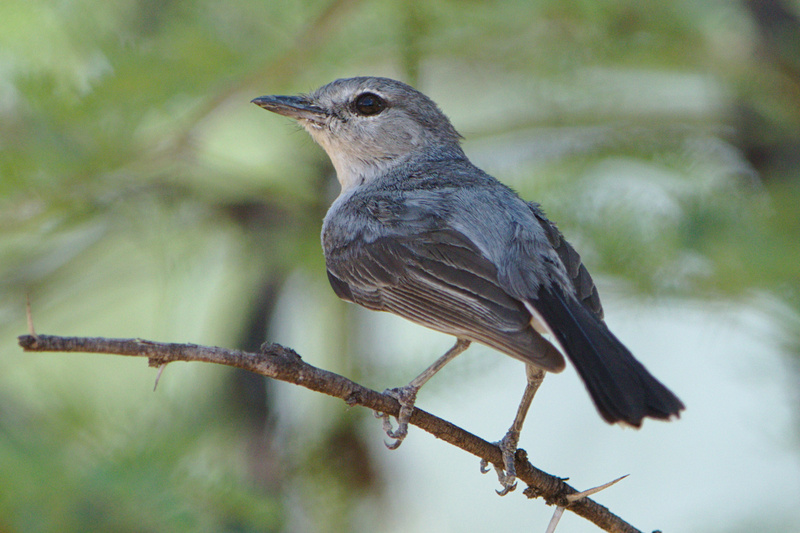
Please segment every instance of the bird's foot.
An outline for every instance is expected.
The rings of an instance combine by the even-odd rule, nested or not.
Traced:
[[[515,490],[517,485],[516,480],[515,458],[519,437],[519,433],[510,429],[500,441],[495,443],[501,450],[503,462],[503,469],[495,465],[494,468],[499,481],[502,486],[502,490],[497,490],[498,495],[503,496]],[[485,474],[489,471],[488,461],[482,459],[480,465],[480,471]]]
[[[375,416],[382,419],[383,429],[390,438],[395,440],[392,442],[385,442],[387,448],[393,450],[399,447],[407,435],[408,431],[408,424],[412,415],[417,393],[420,387],[408,386],[385,390],[384,393],[396,399],[400,405],[400,409],[396,418],[398,426],[394,429],[390,420],[390,415],[382,412],[375,412]]]

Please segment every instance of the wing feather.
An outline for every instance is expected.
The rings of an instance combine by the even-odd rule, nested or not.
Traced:
[[[554,372],[562,370],[564,366],[563,356],[530,326],[531,317],[524,304],[508,295],[498,282],[496,268],[468,239],[454,230],[438,230],[404,238],[380,238],[372,242],[355,241],[328,253],[327,260],[330,280],[335,292],[346,299],[375,310],[389,311],[436,330],[485,344],[524,361]]]
[[[603,319],[603,309],[596,286],[588,271],[583,264],[579,254],[563,236],[554,223],[547,219],[538,204],[529,202],[529,206],[540,225],[544,229],[550,243],[558,255],[574,287],[576,298],[599,319]]]

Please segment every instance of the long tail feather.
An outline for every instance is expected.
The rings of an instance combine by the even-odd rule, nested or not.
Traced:
[[[609,423],[624,422],[636,427],[641,426],[643,418],[668,419],[673,416],[678,416],[684,405],[678,398],[649,372],[613,334],[602,321],[595,317],[577,300],[562,293],[557,287],[543,288],[539,298],[530,302],[541,315],[564,349],[568,358],[577,370],[602,417]]]

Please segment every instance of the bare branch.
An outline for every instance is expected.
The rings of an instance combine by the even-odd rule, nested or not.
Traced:
[[[176,361],[196,361],[213,363],[245,369],[271,378],[291,383],[344,400],[349,405],[360,405],[375,411],[397,415],[400,407],[395,399],[362,386],[342,376],[306,364],[295,351],[277,344],[264,344],[260,353],[255,353],[189,344],[160,343],[139,339],[120,339],[52,336],[48,335],[23,335],[18,338],[19,345],[26,351],[45,352],[82,352],[147,357],[150,366],[159,367]],[[538,469],[528,462],[526,451],[519,449],[516,456],[517,478],[529,486],[523,493],[530,498],[542,497],[548,504],[561,506],[592,522],[605,531],[617,533],[641,533],[630,525],[601,505],[588,498],[571,501],[570,495],[580,493],[561,479]],[[502,454],[498,447],[452,424],[416,407],[409,422],[442,440],[502,468]]]

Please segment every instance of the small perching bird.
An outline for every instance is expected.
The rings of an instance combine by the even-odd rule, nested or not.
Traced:
[[[565,368],[564,353],[577,370],[604,421],[640,427],[644,418],[669,419],[684,409],[682,402],[643,367],[605,325],[597,289],[579,256],[537,204],[524,201],[516,193],[473,165],[460,148],[460,135],[432,100],[404,83],[385,78],[363,77],[337,80],[305,96],[262,96],[252,101],[260,107],[297,120],[326,151],[335,168],[342,189],[323,221],[322,241],[330,283],[338,297],[374,310],[388,311],[457,338],[456,345],[407,386],[389,391],[402,404],[396,431],[383,414],[387,432],[396,447],[404,440],[418,389],[474,340],[526,363],[528,383],[514,423],[500,442],[505,468],[497,469],[504,494],[515,487],[514,456],[525,415],[546,371],[557,373]]]

